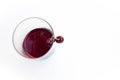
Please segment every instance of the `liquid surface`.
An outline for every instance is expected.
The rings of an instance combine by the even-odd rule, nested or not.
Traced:
[[[45,28],[37,28],[35,29],[34,29],[27,34],[23,42],[23,49],[25,53],[26,56],[30,58],[37,58],[42,56],[46,54],[50,49],[53,43],[53,39],[52,41],[50,41],[52,36],[53,36],[53,33],[49,30]]]

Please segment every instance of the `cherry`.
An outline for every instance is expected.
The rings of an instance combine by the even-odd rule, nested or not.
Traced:
[[[65,39],[61,36],[57,36],[55,40],[57,43],[62,43],[64,40]]]

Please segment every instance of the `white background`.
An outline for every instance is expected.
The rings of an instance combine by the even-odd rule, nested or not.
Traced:
[[[0,80],[120,80],[120,0],[0,0]],[[55,35],[60,35],[64,36],[65,40],[63,44],[57,44],[55,52],[52,56],[45,60],[35,60],[27,59],[19,55],[18,54],[14,49],[12,43],[12,34],[14,29],[19,22],[24,19],[30,17],[40,17],[46,19],[52,26],[55,32]]]

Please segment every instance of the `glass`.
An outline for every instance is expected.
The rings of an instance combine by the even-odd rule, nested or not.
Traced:
[[[13,45],[16,51],[21,55],[27,58],[40,58],[49,57],[47,56],[53,53],[52,48],[53,50],[54,44],[52,44],[56,41],[58,43],[62,43],[63,41],[63,37],[59,36],[55,38],[54,36],[54,32],[51,26],[46,20],[36,17],[32,17],[25,19],[18,24],[15,29],[13,33]],[[40,55],[39,54],[41,53],[44,52],[44,54]],[[49,38],[45,36],[48,36],[49,34]],[[36,49],[39,47],[40,47],[40,49]],[[40,39],[39,40],[39,41],[36,40]],[[37,56],[32,56],[34,55],[35,55]],[[31,53],[30,55],[30,53],[31,51]],[[32,52],[35,52],[33,53]],[[31,54],[34,54],[32,55]]]

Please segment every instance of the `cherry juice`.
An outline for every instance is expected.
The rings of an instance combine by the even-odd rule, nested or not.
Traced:
[[[50,49],[52,47],[53,41],[50,41],[51,37],[52,39],[53,33],[51,31],[45,28],[37,28],[32,30],[26,35],[26,36],[23,42],[23,50],[25,55],[30,58],[37,58],[42,56],[46,54]]]

